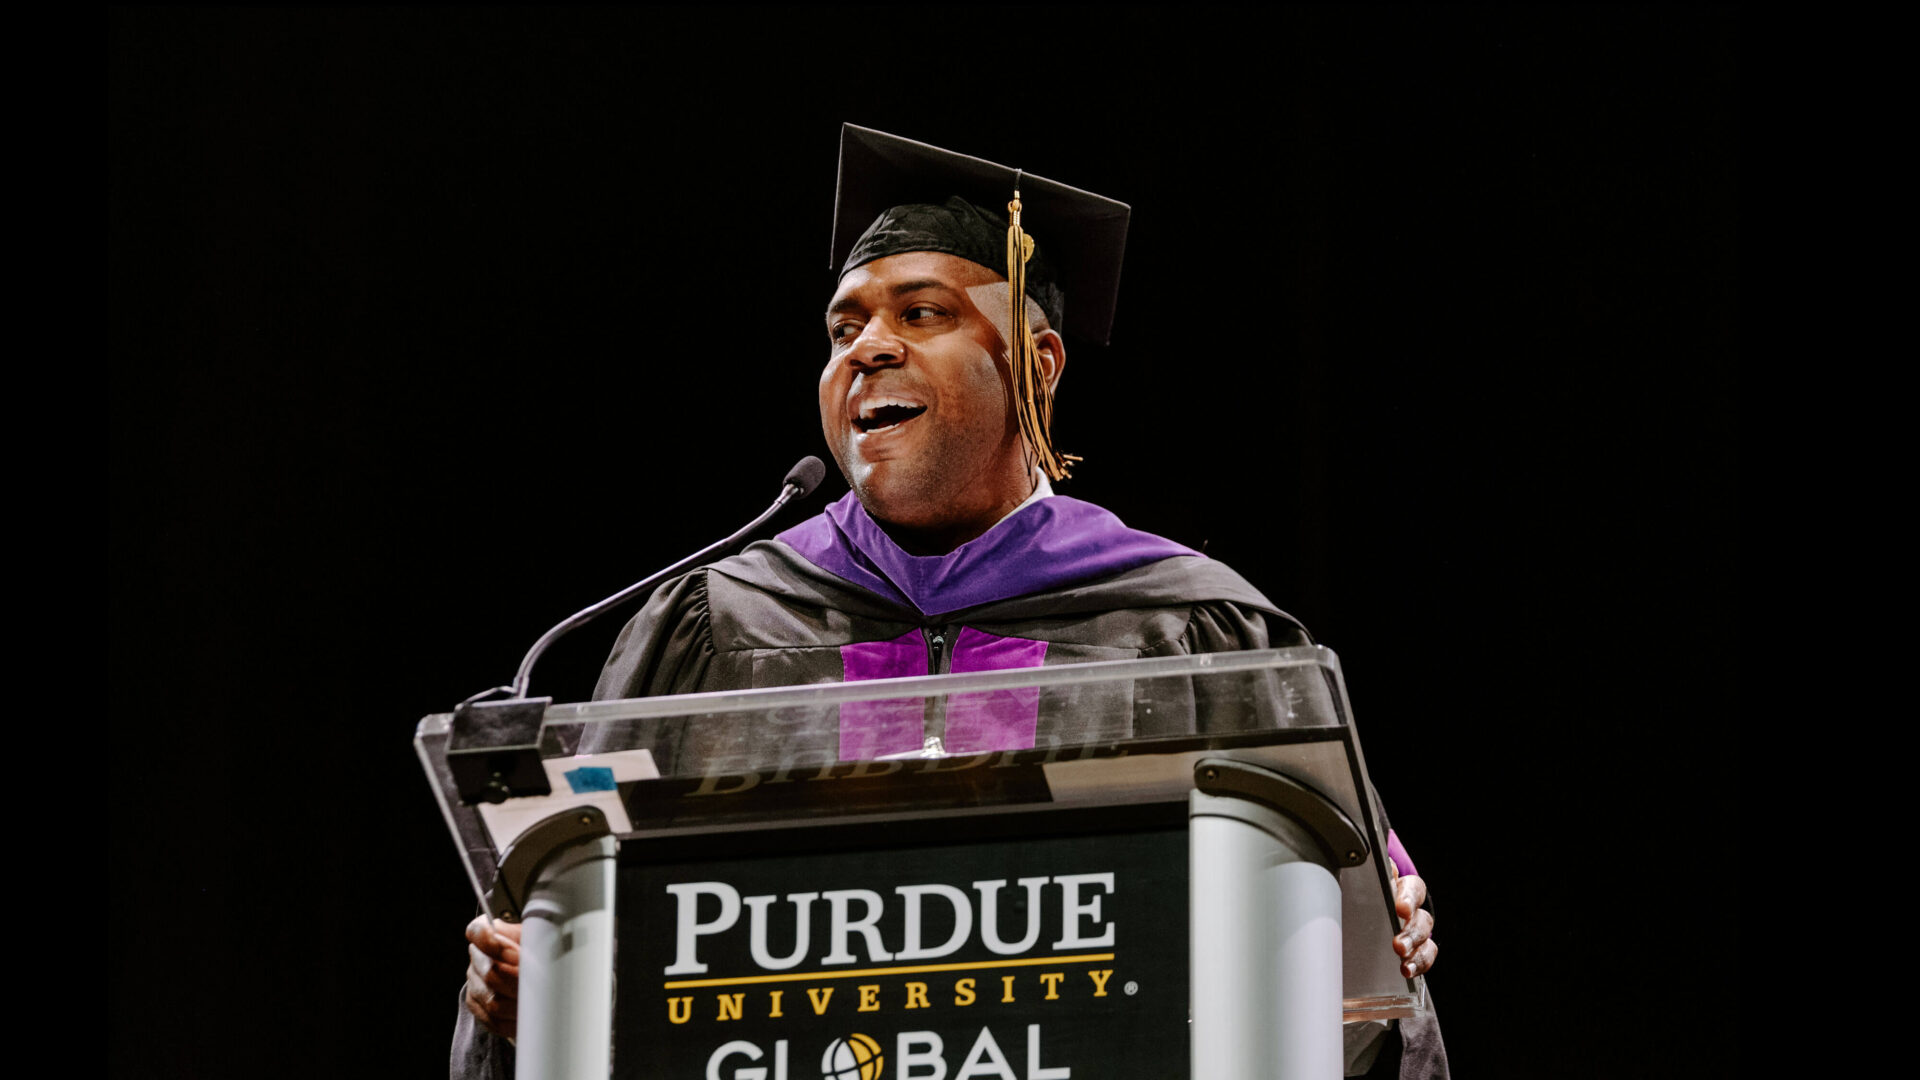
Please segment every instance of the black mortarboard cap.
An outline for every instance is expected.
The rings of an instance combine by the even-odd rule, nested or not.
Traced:
[[[1056,329],[1106,344],[1110,337],[1130,210],[1126,204],[1005,166],[870,129],[843,124],[831,261],[841,274],[875,258],[912,251],[937,251],[968,259],[1007,276],[1007,205],[1017,186],[1022,204],[1023,226],[1035,240],[1034,255],[1026,270],[1028,295],[1038,303]]]

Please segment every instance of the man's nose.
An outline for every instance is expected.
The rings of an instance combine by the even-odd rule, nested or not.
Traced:
[[[904,362],[907,347],[885,319],[875,319],[867,323],[848,350],[847,362],[856,369],[869,370],[898,365]]]

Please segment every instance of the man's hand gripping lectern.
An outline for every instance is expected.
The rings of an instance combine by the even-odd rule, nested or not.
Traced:
[[[1400,976],[1385,823],[1373,795],[1335,655],[1307,647],[531,708],[512,716],[433,715],[420,722],[415,742],[476,890],[494,916],[523,922],[518,1067],[521,1077],[924,1080],[960,1076],[1063,1080],[1075,1076],[1340,1077],[1344,1028],[1423,1013],[1424,984]]]

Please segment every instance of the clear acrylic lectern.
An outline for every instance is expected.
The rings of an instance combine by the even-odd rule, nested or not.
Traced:
[[[768,1080],[816,1076],[890,1080],[976,1074],[1059,1080],[1075,1075],[1341,1076],[1343,1026],[1424,1014],[1424,984],[1400,976],[1385,837],[1335,655],[1320,646],[940,676],[435,715],[420,721],[415,741],[476,893],[494,915],[523,922],[518,1067],[523,1078],[711,1077]]]

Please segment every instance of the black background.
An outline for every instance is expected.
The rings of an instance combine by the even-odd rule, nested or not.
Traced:
[[[415,720],[509,677],[528,642],[557,618],[725,533],[763,506],[794,458],[822,448],[814,413],[838,124],[850,120],[1010,164],[1132,203],[1135,213],[1112,347],[1072,342],[1056,433],[1087,462],[1064,491],[1230,562],[1342,655],[1375,779],[1436,894],[1445,951],[1433,981],[1453,1060],[1467,1076],[1703,1075],[1735,1069],[1738,911],[1726,882],[1738,817],[1740,25],[1730,13],[1698,10],[1226,10],[1172,5],[1161,10],[674,9],[622,12],[113,12],[109,18],[112,928],[111,1058],[116,1073],[162,1076],[437,1074],[443,1065],[472,901],[408,742]],[[551,653],[535,690],[583,698],[618,619]]]

